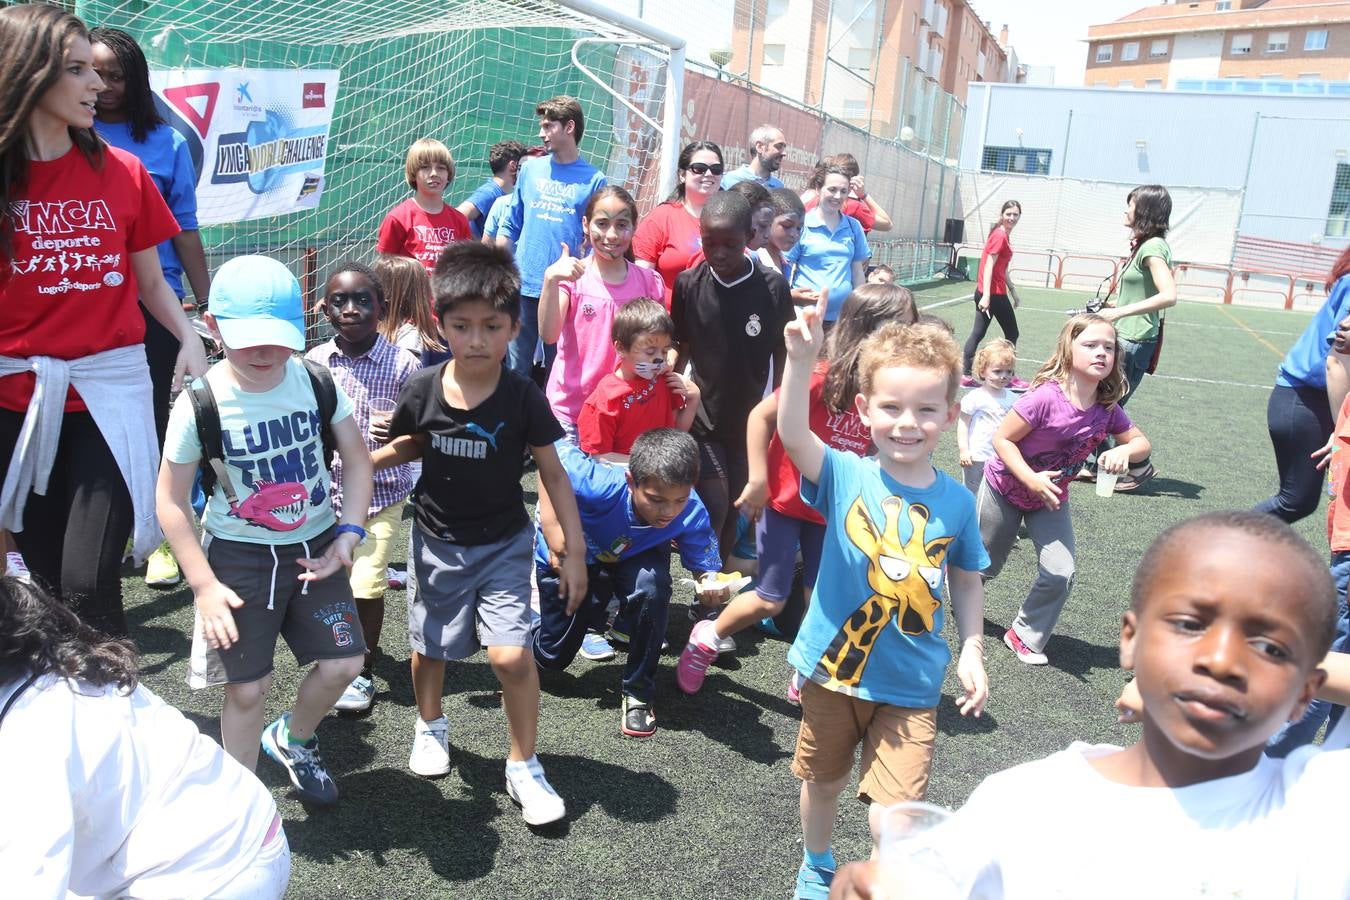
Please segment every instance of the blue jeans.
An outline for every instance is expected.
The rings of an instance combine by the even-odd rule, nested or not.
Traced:
[[[1282,758],[1292,751],[1313,741],[1325,721],[1329,732],[1335,728],[1345,708],[1320,699],[1314,699],[1300,720],[1288,724],[1269,741],[1266,748],[1266,754],[1273,757]],[[1332,554],[1331,571],[1338,597],[1338,616],[1335,636],[1330,649],[1339,652],[1350,652],[1350,613],[1347,606],[1347,585],[1350,581],[1350,551],[1339,551]]]
[[[1157,346],[1156,339],[1142,342],[1137,342],[1118,336],[1118,352],[1121,362],[1121,368],[1129,387],[1128,394],[1119,402],[1122,407],[1133,394],[1141,382],[1153,358]]]
[[[1267,410],[1268,429],[1275,454],[1279,479],[1279,492],[1256,506],[1256,511],[1272,514],[1286,522],[1293,523],[1315,512],[1320,502],[1325,472],[1318,469],[1310,454],[1324,445],[1334,429],[1334,411],[1330,409],[1326,390],[1319,388],[1275,385],[1269,398]]]
[[[537,349],[540,340],[538,321],[539,298],[521,295],[520,302],[519,329],[509,348],[507,359],[508,368],[526,378],[530,378]],[[544,364],[545,378],[551,369],[556,352],[556,344],[544,344]]]
[[[620,601],[620,613],[631,626],[627,656],[622,681],[624,694],[646,703],[652,703],[662,643],[666,631],[672,588],[669,543],[612,563],[593,563],[588,566],[588,596],[572,615],[566,614],[566,603],[559,595],[559,578],[557,573],[535,565],[540,602],[540,618],[531,637],[531,647],[537,666],[546,669],[565,669],[575,657],[589,626],[603,620],[604,610],[612,597]]]

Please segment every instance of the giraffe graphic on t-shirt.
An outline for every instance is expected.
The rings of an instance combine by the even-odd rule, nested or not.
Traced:
[[[912,533],[906,542],[899,539],[899,519],[906,502],[898,496],[887,496],[881,504],[885,519],[884,529],[877,529],[861,497],[857,498],[847,513],[845,529],[850,539],[868,559],[868,581],[873,593],[846,619],[817,664],[813,680],[845,693],[854,693],[862,680],[864,669],[881,631],[894,620],[902,632],[915,635],[933,632],[935,614],[941,604],[942,566],[952,537],[947,536],[925,543],[924,534],[931,513],[922,503],[907,506]]]
[[[505,422],[501,421],[491,433],[487,432],[482,426],[475,422],[470,422],[465,425],[464,430],[468,432],[484,439],[488,442],[495,452],[497,449],[496,436],[504,426]]]

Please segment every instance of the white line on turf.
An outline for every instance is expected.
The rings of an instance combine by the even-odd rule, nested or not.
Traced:
[[[1182,322],[1173,320],[1171,324],[1175,327],[1190,327],[1217,330],[1244,331],[1244,329],[1231,325],[1191,322]],[[974,297],[973,293],[966,296],[954,298],[925,305],[919,307],[920,312],[926,312],[948,306],[971,301]],[[1017,307],[1018,312],[1031,311],[1056,315],[1066,315],[1066,309],[1054,308],[1044,308],[1023,304]],[[1292,332],[1269,330],[1262,329],[1261,334],[1266,335],[1296,337],[1302,332]]]
[[[1154,374],[1149,376],[1150,379],[1172,380],[1189,383],[1239,387],[1268,391],[1272,390],[1272,385],[1263,385],[1223,380],[1161,374]],[[1018,362],[1025,362],[1038,366],[1044,361],[1031,358],[1017,356]]]

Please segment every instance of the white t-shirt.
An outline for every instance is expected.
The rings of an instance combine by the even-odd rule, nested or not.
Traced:
[[[206,374],[218,407],[226,466],[239,502],[233,510],[219,484],[208,499],[204,520],[205,529],[218,538],[256,544],[291,544],[313,539],[337,522],[330,497],[331,477],[323,456],[320,414],[308,372],[299,358],[291,358],[279,386],[265,392],[239,390],[224,370],[230,362],[220,362]],[[188,392],[184,390],[172,408],[165,438],[164,457],[175,463],[198,462],[203,456]],[[353,414],[353,403],[339,383],[336,387],[336,408],[330,422],[335,423]]]
[[[258,779],[197,730],[195,725],[143,686],[124,696],[113,686],[98,688],[46,675],[21,693],[0,726],[0,864],[4,895],[23,898],[98,897],[177,898],[210,896],[253,863],[277,811],[271,796]],[[11,697],[20,682],[0,685],[0,706]]]
[[[1344,852],[1345,815],[1350,799],[1350,751],[1304,747],[1283,760],[1264,757],[1247,773],[1177,789],[1129,787],[1107,780],[1088,761],[1121,749],[1113,746],[1076,743],[1066,750],[988,777],[936,838],[943,859],[971,885],[960,897],[1035,900],[1215,898],[1253,900],[1327,900],[1350,897],[1350,856]]]
[[[991,441],[999,425],[1017,399],[1017,395],[1005,388],[997,396],[983,386],[964,394],[960,404],[962,414],[970,416],[967,440],[972,459],[977,462],[984,462],[996,455]]]

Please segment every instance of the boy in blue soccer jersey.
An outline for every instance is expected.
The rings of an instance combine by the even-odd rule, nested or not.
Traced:
[[[589,624],[602,614],[611,596],[625,606],[626,619],[633,624],[623,678],[622,734],[644,738],[656,733],[653,697],[671,595],[670,557],[672,540],[678,546],[684,566],[698,575],[718,571],[722,563],[706,509],[692,489],[700,473],[696,441],[676,428],[657,428],[641,434],[632,445],[628,468],[595,460],[567,441],[558,442],[559,456],[571,480],[585,535],[588,591],[583,595],[560,596],[559,573],[566,558],[564,535],[547,495],[541,490],[535,548],[536,579],[540,597],[540,619],[531,640],[535,661],[541,668],[564,669],[577,654]],[[726,588],[720,599],[705,591],[705,602],[726,601]]]
[[[948,332],[935,326],[887,324],[868,338],[859,352],[857,410],[878,452],[867,459],[826,447],[809,428],[807,403],[811,371],[823,339],[824,301],[802,309],[784,331],[787,351],[777,429],[789,456],[802,473],[801,497],[824,516],[827,528],[816,589],[788,659],[805,680],[801,692],[802,722],[792,769],[800,780],[804,848],[795,897],[826,899],[835,868],[830,842],[840,794],[848,782],[858,744],[862,745],[859,798],[867,803],[875,842],[880,809],[897,802],[923,799],[929,774],[936,731],[936,708],[950,652],[942,631],[945,618],[944,581],[949,589],[961,647],[957,670],[965,694],[957,699],[962,714],[979,715],[987,695],[982,646],[983,594],[980,572],[989,562],[979,534],[974,498],[960,483],[934,468],[930,459],[942,433],[955,424],[960,408],[954,401],[961,373],[959,350]]]

